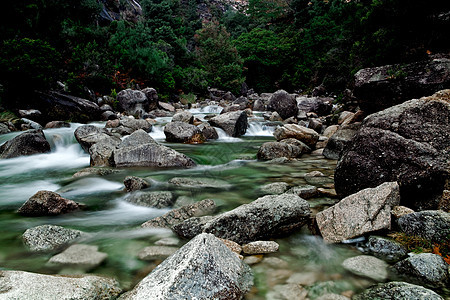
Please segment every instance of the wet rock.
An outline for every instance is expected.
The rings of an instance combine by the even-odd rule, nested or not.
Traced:
[[[402,198],[402,205],[421,210],[437,208],[440,197],[442,193],[446,178],[450,176],[449,172],[450,154],[449,148],[450,134],[450,90],[441,91],[430,97],[411,100],[371,115],[365,118],[362,126],[344,152],[336,167],[335,176],[335,187],[339,197],[344,197],[367,187],[373,187],[387,181],[398,181]]]
[[[242,248],[239,244],[235,242],[230,240],[224,239],[219,238],[219,240],[223,242],[231,251],[237,254],[240,254],[242,252]]]
[[[365,189],[355,194],[348,196],[333,206],[317,214],[316,218],[321,234],[326,242],[335,243],[371,232],[383,229],[391,229],[391,210],[392,206],[397,205],[400,200],[399,187],[396,182],[388,182],[372,189]]]
[[[275,183],[267,184],[261,187],[260,189],[263,194],[271,194],[273,195],[285,193],[289,186],[290,185],[284,182],[277,182]]]
[[[442,242],[450,240],[450,213],[445,212],[441,211],[422,211],[420,212],[414,212],[403,216],[398,219],[397,223],[401,231],[409,235],[419,236],[426,239],[437,242]]]
[[[179,248],[178,247],[162,246],[148,246],[150,247],[145,247],[143,250],[138,253],[138,258],[142,260],[150,261],[155,260],[163,260],[165,259],[176,252]]]
[[[104,121],[113,120],[119,119],[118,118],[117,114],[112,111],[105,111],[101,114],[101,118],[100,119]]]
[[[361,256],[352,257],[345,260],[342,265],[345,269],[357,275],[369,278],[376,281],[383,281],[387,279],[388,274],[387,267],[388,269],[388,264],[382,260],[372,256],[360,255]]]
[[[127,89],[121,91],[117,93],[118,109],[121,112],[125,112],[129,115],[135,116],[139,118],[146,112],[149,111],[149,102],[145,93],[138,90]]]
[[[39,122],[41,121],[42,117],[42,112],[38,110],[34,109],[29,109],[27,110],[18,110],[18,113],[21,118],[25,118]]]
[[[182,122],[190,124],[193,124],[194,118],[194,117],[191,112],[187,111],[184,111],[177,113],[173,116],[172,121],[173,122]]]
[[[124,139],[117,149],[115,149],[113,153],[114,157],[114,163],[116,167],[146,167],[169,168],[174,167],[185,168],[189,168],[196,165],[192,159],[170,148],[158,144],[147,134],[143,130],[139,130]]]
[[[0,289],[1,293],[0,297],[3,299],[69,299],[74,300],[97,299],[115,299],[122,292],[118,282],[114,279],[99,276],[87,275],[78,275],[73,277],[66,275],[62,276],[56,275],[48,275],[19,271],[0,271]]]
[[[262,144],[258,151],[257,156],[258,160],[271,160],[284,157],[289,159],[301,157],[302,153],[302,149],[294,145],[281,142],[267,142]]]
[[[146,192],[138,191],[131,194],[125,198],[126,201],[134,204],[142,206],[160,208],[164,208],[169,207],[173,205],[175,201],[175,199],[172,193],[167,191],[162,191]]]
[[[213,233],[217,237],[231,240],[241,244],[287,234],[296,230],[305,224],[309,219],[310,211],[308,202],[295,195],[281,194],[283,195],[269,195],[259,198],[251,203],[242,205],[230,211],[221,214],[213,218],[201,219],[189,219],[173,227],[173,230],[182,237],[191,237],[203,232]]]
[[[52,257],[48,262],[50,265],[54,265],[79,268],[83,269],[88,270],[92,269],[98,266],[109,256],[105,253],[98,251],[98,246],[89,245],[81,244],[76,244],[69,247],[63,252]]]
[[[448,287],[450,280],[449,265],[445,262],[441,256],[430,253],[422,253],[420,254],[416,254],[397,263],[393,267],[397,273],[402,276],[415,283],[433,288],[440,287]]]
[[[26,118],[22,118],[21,121],[28,126],[28,128],[37,130],[41,130],[43,129],[42,125],[41,125],[38,123],[34,121],[30,120]]]
[[[338,125],[344,125],[348,124],[350,120],[354,118],[355,113],[348,111],[344,111],[340,113],[338,120]]]
[[[241,136],[245,134],[248,126],[248,122],[247,115],[244,111],[238,111],[232,112],[227,113],[214,117],[208,121],[210,125],[223,129],[228,135],[233,137],[237,137]]]
[[[333,106],[333,102],[334,100],[333,98],[323,97],[309,97],[301,96],[296,98],[296,100],[298,104],[298,108],[299,110],[307,113],[309,112],[313,112],[320,116],[324,116],[330,114]]]
[[[267,109],[271,111],[276,111],[280,115],[282,119],[286,119],[293,116],[297,116],[298,111],[297,102],[294,97],[283,90],[279,90],[270,97]]]
[[[355,82],[354,93],[362,110],[371,113],[399,104],[409,99],[422,97],[431,94],[440,89],[450,87],[450,59],[444,58],[420,61],[408,64],[396,65],[389,65],[359,70],[355,75]]]
[[[288,138],[280,141],[282,143],[283,143],[296,146],[301,149],[301,153],[303,154],[305,153],[309,153],[311,152],[311,148],[304,143],[294,138]]]
[[[72,177],[75,178],[87,176],[92,176],[90,175],[97,176],[104,176],[120,172],[119,170],[108,168],[100,168],[90,167],[81,170],[75,173]]]
[[[68,199],[63,198],[58,194],[54,192],[48,191],[39,191],[31,197],[19,208],[17,212],[24,216],[38,217],[36,216],[54,216],[58,215],[72,212],[77,211],[85,207],[84,205]]]
[[[333,159],[339,159],[344,151],[347,145],[349,145],[355,135],[361,126],[361,123],[352,123],[354,124],[345,125],[341,126],[329,139],[325,148],[324,149],[323,154],[326,158]]]
[[[266,299],[271,300],[289,300],[293,299],[300,300],[304,300],[308,299],[307,294],[308,296],[308,291],[303,287],[299,285],[293,284],[286,284],[282,285],[275,285],[272,290],[269,291],[266,295]]]
[[[315,300],[348,300],[351,299],[345,296],[336,294],[328,293],[329,294],[325,294],[320,296]]]
[[[425,299],[430,300],[442,300],[444,299],[433,291],[425,288],[421,286],[411,284],[403,282],[390,282],[388,283],[379,284],[366,290],[362,293],[355,296],[351,299],[360,300],[387,299],[410,300],[421,300]]]
[[[172,105],[171,104],[159,101],[158,103],[158,107],[161,109],[172,113],[175,112],[175,107]]]
[[[300,197],[304,199],[308,199],[313,198],[318,195],[318,188],[314,186],[310,185],[303,185],[305,186],[300,186],[294,187],[288,190],[286,193],[298,195]]]
[[[299,125],[293,124],[286,124],[285,126],[279,127],[274,131],[274,135],[278,142],[279,141],[290,138],[294,138],[306,144],[308,147],[313,148],[319,139],[319,134],[315,131],[311,129]]]
[[[148,111],[152,111],[158,108],[158,96],[157,92],[154,88],[146,87],[148,88],[145,88],[141,91],[146,95],[148,102]]]
[[[47,153],[51,151],[50,145],[46,139],[44,134],[42,130],[30,130],[32,131],[25,132],[4,143],[4,144],[0,146],[0,159],[5,159],[31,155],[43,153]]]
[[[213,200],[209,199],[206,199],[201,201],[174,209],[167,213],[159,217],[150,220],[146,222],[141,225],[143,227],[154,227],[169,228],[186,220],[193,217],[199,217],[204,215],[211,214],[216,210],[216,206]]]
[[[262,254],[273,253],[277,252],[279,248],[279,244],[273,241],[256,241],[248,243],[242,246],[242,249],[245,254]]]
[[[340,126],[338,125],[332,125],[330,126],[329,126],[324,130],[323,135],[324,136],[328,138],[329,138],[338,131],[338,130]]]
[[[249,290],[253,283],[253,280],[250,268],[244,263],[220,241],[211,234],[201,234],[193,239],[174,254],[163,262],[146,277],[131,291],[121,296],[120,300],[139,299],[171,299],[175,300],[180,299],[242,299]]]
[[[323,184],[327,182],[326,177],[322,172],[318,171],[311,171],[313,172],[309,172],[304,175],[305,181],[309,184],[315,184],[313,185]]]
[[[196,144],[205,142],[206,138],[204,136],[202,132],[197,126],[183,122],[173,122],[173,121],[164,126],[164,133],[166,137],[167,142],[183,143],[192,144]]]
[[[155,245],[160,246],[178,246],[180,242],[181,241],[177,238],[173,237],[165,237],[155,242]]]
[[[90,160],[90,165],[93,167],[103,167],[114,166],[114,160],[113,155],[114,151],[121,143],[119,139],[114,137],[106,137],[101,139],[89,148]]]
[[[68,229],[60,226],[50,225],[42,225],[40,226],[34,227],[26,230],[22,237],[25,244],[32,252],[50,252],[58,249],[71,243],[73,243],[83,238],[88,237],[88,234],[78,230]]]
[[[11,132],[11,131],[7,125],[3,123],[0,123],[0,134],[5,134]]]
[[[116,143],[121,141],[120,139],[113,137],[106,129],[97,127],[92,125],[84,125],[77,128],[74,133],[76,139],[83,149],[88,153],[91,146],[97,143],[102,140],[114,140]]]
[[[139,177],[133,176],[127,176],[124,180],[124,182],[125,188],[127,192],[131,192],[143,189],[150,187],[150,183],[144,179]]]
[[[379,258],[389,262],[396,262],[406,257],[408,252],[404,246],[397,242],[393,240],[387,238],[376,236],[370,236],[366,246],[369,253]]]
[[[253,255],[249,256],[245,256],[243,262],[249,265],[259,264],[257,263],[259,263],[263,260],[264,256],[262,255]]]
[[[318,189],[318,193],[323,196],[331,198],[335,198],[337,197],[337,193],[336,193],[335,189],[319,188]]]
[[[228,189],[232,186],[227,182],[222,180],[211,178],[202,178],[182,177],[174,177],[167,182],[178,187],[189,189],[201,189],[205,188],[220,189]]]
[[[403,206],[394,206],[392,210],[391,214],[397,219],[403,216],[404,215],[409,214],[414,212],[415,211],[407,207]]]
[[[218,139],[218,134],[216,130],[208,123],[203,123],[197,126],[201,131],[204,136],[207,140],[214,139]]]
[[[141,129],[147,133],[152,131],[152,125],[149,121],[141,119],[136,119],[132,117],[121,117],[117,126],[112,127],[112,122],[106,124],[105,128],[112,128],[116,127],[116,129],[111,131],[114,133],[115,132],[121,133],[119,134],[123,135],[128,135],[136,131]]]
[[[256,99],[253,103],[253,105],[252,110],[255,111],[266,111],[266,108],[263,101],[259,99]]]
[[[60,128],[70,128],[70,123],[63,121],[50,121],[52,122],[48,122],[45,126],[45,129]]]

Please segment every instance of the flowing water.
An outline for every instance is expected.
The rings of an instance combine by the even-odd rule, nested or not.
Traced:
[[[10,269],[52,274],[75,274],[83,271],[46,265],[52,254],[32,254],[24,247],[21,236],[26,229],[43,224],[53,224],[89,232],[92,236],[83,243],[99,245],[99,250],[108,254],[108,259],[91,273],[108,275],[117,278],[124,289],[130,289],[157,264],[139,260],[136,253],[160,239],[172,235],[169,230],[142,229],[139,225],[148,220],[166,213],[169,209],[160,209],[137,206],[126,202],[123,181],[126,176],[133,175],[146,178],[152,182],[151,190],[170,190],[184,201],[197,201],[208,198],[213,199],[221,212],[230,210],[242,204],[248,203],[261,196],[259,189],[264,184],[275,182],[286,182],[292,187],[306,184],[304,173],[319,170],[327,176],[317,186],[327,186],[331,185],[335,162],[319,156],[305,155],[299,161],[282,164],[273,164],[256,160],[256,153],[263,142],[274,140],[272,126],[265,124],[261,117],[253,117],[250,122],[247,134],[239,138],[228,137],[225,133],[219,130],[220,139],[199,145],[171,144],[165,143],[162,128],[171,118],[159,118],[150,134],[156,140],[189,156],[199,165],[195,168],[184,170],[160,170],[145,168],[127,169],[102,177],[96,176],[73,178],[73,174],[89,165],[89,157],[76,142],[72,133],[80,124],[71,124],[71,128],[51,129],[44,131],[52,147],[52,153],[0,160],[0,269]],[[290,283],[306,285],[310,300],[326,292],[360,291],[372,283],[345,272],[341,265],[343,259],[360,254],[356,249],[348,246],[327,245],[319,238],[311,235],[306,228],[286,238],[275,240],[281,245],[278,253],[266,255],[264,261],[252,267],[255,277],[255,286],[245,299],[284,299],[277,296]],[[39,190],[55,191],[64,197],[87,204],[88,210],[56,217],[21,217],[15,211],[31,196]],[[223,183],[219,189],[175,189],[167,184],[172,177],[214,178]],[[314,213],[334,203],[333,199],[323,197],[309,200]],[[219,108],[211,107],[207,109],[191,111],[201,120],[209,114],[218,112]],[[0,144],[19,134],[12,133],[0,136]]]

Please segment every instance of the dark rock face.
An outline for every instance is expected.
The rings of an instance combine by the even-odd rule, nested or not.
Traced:
[[[208,121],[212,126],[221,128],[229,135],[233,137],[237,137],[241,136],[245,134],[248,126],[248,120],[246,112],[242,111],[237,111],[235,112],[231,112],[219,115]]]
[[[148,102],[148,111],[151,111],[157,109],[158,105],[158,96],[157,92],[154,88],[150,88],[148,87],[142,90],[142,92],[146,95]]]
[[[190,124],[193,124],[194,118],[194,116],[188,111],[183,111],[178,113],[177,113],[173,116],[172,121],[173,122],[182,122]]]
[[[138,190],[144,189],[150,186],[150,183],[147,181],[145,179],[134,176],[127,176],[124,180],[124,182],[125,188],[127,192],[130,192]]]
[[[335,173],[335,189],[339,196],[343,197],[356,192],[367,187],[374,187],[386,181],[399,181],[403,205],[421,210],[437,208],[438,202],[443,190],[444,184],[449,175],[450,165],[450,90],[444,90],[430,97],[412,100],[366,117],[361,128],[356,134],[339,161]]]
[[[64,128],[62,127],[70,128],[70,123],[63,121],[50,121],[52,122],[48,122],[45,126],[45,129],[56,128]]]
[[[28,200],[18,209],[18,213],[25,216],[54,216],[75,211],[76,211],[84,207],[84,205],[78,203],[68,199],[63,198],[59,194],[49,191],[39,191]]]
[[[84,125],[77,128],[74,133],[75,138],[84,150],[89,153],[90,147],[101,140],[112,138],[111,134],[105,129],[101,128],[91,125]],[[119,139],[116,140],[120,141]]]
[[[102,112],[97,104],[88,100],[72,96],[62,94],[55,92],[53,92],[48,94],[40,93],[36,102],[35,105],[42,113],[42,122],[44,123],[56,120],[70,120],[74,122],[86,123],[92,121],[99,121]]]
[[[307,113],[309,112],[313,112],[317,114],[319,116],[324,116],[330,114],[332,110],[333,104],[334,99],[325,97],[324,98],[320,97],[297,97],[296,102],[297,100],[299,112],[300,111],[302,111]]]
[[[258,240],[263,240],[272,237],[287,234],[303,226],[309,219],[310,212],[309,205],[307,201],[293,194],[284,194],[280,195],[269,195],[259,198],[251,203],[239,206],[235,209],[212,218],[208,218],[201,220],[193,218],[174,226],[173,230],[182,237],[192,237],[202,232],[213,233],[215,236],[242,244]]]
[[[43,130],[30,130],[32,131],[25,132],[8,141],[0,146],[0,158],[4,159],[30,155],[42,153],[47,153],[51,151],[50,145],[46,139]]]
[[[426,239],[437,242],[443,242],[450,239],[450,213],[445,212],[441,211],[422,211],[420,212],[416,212],[404,215],[397,220],[399,226],[401,231],[409,235],[419,236]]]
[[[206,139],[200,129],[194,125],[183,122],[169,122],[164,128],[164,133],[166,137],[167,142],[183,143],[192,144],[203,143]]]
[[[296,102],[295,97],[289,94],[283,90],[279,90],[270,97],[269,102],[267,109],[270,111],[276,111],[280,115],[283,120],[292,117],[296,117],[298,113],[297,100]]]
[[[405,247],[399,243],[395,241],[391,240],[387,238],[376,236],[370,236],[366,246],[369,253],[379,258],[389,262],[396,262],[406,257],[408,253]]]
[[[371,113],[399,104],[409,99],[430,95],[440,90],[450,88],[450,59],[444,58],[403,65],[390,65],[372,68],[362,69],[355,74],[355,85],[354,94],[357,98],[360,106],[362,110]]]
[[[258,151],[257,156],[258,160],[270,160],[283,157],[290,158],[297,158],[301,156],[303,152],[301,148],[295,145],[290,144],[281,142],[267,142],[262,145]]]
[[[118,106],[119,111],[128,113],[127,114],[135,116],[139,118],[146,112],[149,111],[149,102],[145,93],[141,91],[137,90],[126,89],[121,91],[117,94]]]
[[[203,123],[199,125],[198,126],[204,136],[207,140],[214,139],[218,139],[218,134],[216,130],[208,123]]]
[[[327,158],[336,160],[340,158],[346,147],[352,140],[357,131],[361,127],[361,123],[353,123],[353,124],[341,126],[336,133],[331,136],[328,141],[326,146],[323,151],[323,155]]]
[[[355,296],[351,299],[360,300],[386,299],[411,300],[420,300],[424,299],[431,300],[443,300],[443,298],[433,291],[420,286],[415,285],[403,282],[388,282],[390,283],[379,284],[373,287],[368,289],[362,293]]]
[[[250,268],[239,259],[237,255],[227,248],[225,244],[211,234],[200,234],[163,262],[146,277],[131,291],[121,296],[121,300],[142,299],[171,299],[175,300],[188,299],[221,299],[226,300],[242,299],[253,284],[253,278]]]
[[[167,191],[163,191],[145,192],[137,191],[137,192],[130,194],[125,200],[128,202],[138,205],[147,207],[164,208],[170,207],[175,203],[175,199],[172,193]]]
[[[420,254],[414,255],[395,264],[393,267],[398,274],[415,283],[428,286],[432,288],[441,287],[447,287],[450,281],[449,265],[444,260],[441,256],[430,253],[422,253]]]

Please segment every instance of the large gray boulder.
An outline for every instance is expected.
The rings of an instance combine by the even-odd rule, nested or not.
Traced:
[[[427,286],[432,288],[443,287],[448,287],[450,280],[449,266],[440,255],[429,253],[420,253],[407,258],[395,264],[393,267],[399,275],[414,283]]]
[[[412,63],[404,65],[389,65],[359,70],[355,75],[355,84],[354,93],[362,110],[368,113],[376,112],[401,103],[409,99],[430,95],[440,90],[450,88],[450,59],[446,58],[442,58]]]
[[[336,160],[340,158],[346,147],[352,140],[355,135],[360,128],[362,123],[355,123],[341,126],[329,139],[323,151],[323,155],[327,158]]]
[[[271,237],[283,235],[293,232],[308,222],[310,214],[309,205],[307,201],[295,195],[289,194],[281,195],[269,195],[259,198],[251,203],[242,205],[230,211],[221,214],[215,217],[203,219],[193,218],[187,220],[173,227],[173,229],[179,236],[190,238],[202,232],[213,233],[215,236],[242,244],[258,240],[264,240]]]
[[[164,133],[166,137],[167,142],[183,143],[192,144],[204,143],[206,139],[201,130],[197,126],[183,122],[171,122],[166,124],[164,128]]]
[[[397,282],[392,282],[379,284],[366,290],[362,293],[354,296],[352,299],[357,300],[365,300],[384,299],[407,300],[443,300],[443,298],[433,291],[425,288],[421,286],[411,284],[403,282]]]
[[[244,263],[223,243],[211,234],[200,234],[159,265],[131,291],[121,296],[120,300],[145,299],[169,299],[173,300],[184,299],[228,299],[242,299],[249,290],[253,283],[253,279],[250,268]]]
[[[353,257],[349,258],[343,261],[342,266],[347,270],[357,275],[369,278],[375,281],[383,281],[387,279],[388,275],[388,264],[382,260],[372,256],[366,255],[360,255]]]
[[[209,120],[210,125],[223,129],[228,135],[233,137],[237,137],[241,136],[245,134],[248,126],[248,120],[247,115],[245,111],[237,111],[235,112],[231,112],[219,115]]]
[[[122,112],[126,112],[129,116],[130,115],[140,118],[145,112],[149,111],[149,102],[145,93],[141,91],[137,90],[126,89],[121,91],[117,94],[118,110]]]
[[[321,233],[325,241],[331,243],[336,243],[368,233],[384,229],[391,229],[391,210],[393,206],[398,205],[400,200],[399,187],[396,182],[386,182],[375,188],[368,188],[345,198],[333,206],[323,211],[319,212],[316,216],[317,223]]]
[[[173,116],[172,121],[173,122],[182,122],[190,124],[193,124],[194,118],[193,114],[191,112],[187,111],[184,111],[177,113]]]
[[[132,117],[122,117],[116,121],[107,122],[104,128],[111,128],[111,133],[116,134],[123,136],[128,135],[140,129],[144,130],[146,132],[152,132],[152,125],[149,121],[141,119],[136,119]]]
[[[62,197],[58,194],[54,192],[48,191],[39,191],[31,197],[18,209],[18,213],[25,216],[37,217],[38,216],[55,216],[80,210],[86,206],[76,202]]]
[[[107,258],[107,254],[102,252],[98,252],[98,246],[82,244],[76,244],[72,245],[62,252],[54,256],[49,259],[48,264],[52,266],[57,266],[72,267],[84,270],[89,270],[94,268],[98,266]]]
[[[218,134],[215,128],[213,127],[208,123],[203,123],[197,126],[201,131],[204,136],[207,140],[216,139],[218,139]]]
[[[173,205],[175,201],[175,199],[172,193],[168,191],[157,191],[147,192],[137,191],[132,193],[125,198],[126,201],[134,204],[147,207],[164,208],[169,207]]]
[[[439,200],[443,190],[445,181],[449,176],[450,164],[450,90],[446,90],[425,98],[412,100],[366,117],[361,128],[356,134],[338,162],[335,173],[335,190],[341,198],[368,187],[374,187],[386,181],[399,181],[403,205],[421,210],[437,208]]]
[[[436,242],[445,242],[446,240],[450,240],[450,213],[442,211],[423,211],[419,212],[416,212],[404,215],[397,220],[397,223],[401,231],[409,235],[418,236]]]
[[[99,276],[87,275],[68,276],[48,275],[19,271],[0,271],[0,299],[4,300],[25,299],[71,300],[84,300],[88,299],[97,300],[116,299],[122,291],[118,282],[114,279]]]
[[[315,148],[316,143],[319,139],[319,134],[312,129],[302,126],[295,124],[285,124],[285,125],[276,129],[274,133],[275,138],[279,141],[286,139],[293,138],[298,140],[302,142],[311,148]]]
[[[89,153],[89,149],[95,144],[103,140],[109,140],[111,139],[116,141],[120,141],[120,139],[113,137],[106,129],[98,127],[91,125],[82,125],[75,130],[74,135],[76,139],[81,146],[85,151]]]
[[[281,142],[267,142],[262,144],[258,151],[257,156],[258,160],[270,160],[285,157],[289,159],[296,158],[300,157],[303,153],[303,149],[295,145],[290,144]]]
[[[143,130],[139,130],[124,139],[117,149],[115,149],[113,153],[115,167],[144,167],[167,168],[188,168],[193,167],[196,165],[194,161],[185,155],[165,146],[158,144],[147,134]]]
[[[25,231],[22,237],[25,245],[33,252],[49,252],[60,249],[60,248],[84,238],[88,237],[88,234],[78,230],[68,229],[60,226],[50,225],[41,225],[36,227],[30,228]]]
[[[289,94],[283,90],[278,90],[269,98],[269,102],[267,108],[270,111],[276,111],[280,115],[283,120],[292,117],[296,117],[298,113],[297,101],[294,96]]]
[[[148,88],[145,88],[141,91],[146,95],[148,102],[148,111],[150,111],[154,110],[158,108],[158,96],[157,91],[153,88],[146,87]]]
[[[51,151],[50,145],[46,139],[43,130],[32,130],[23,133],[17,136],[0,146],[0,159],[4,159],[43,153],[47,153]]]

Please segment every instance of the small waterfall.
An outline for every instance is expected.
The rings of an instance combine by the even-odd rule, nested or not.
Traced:
[[[250,122],[247,130],[245,135],[243,136],[273,136],[273,133],[275,129],[276,128],[272,126],[268,126],[261,122]]]
[[[158,141],[163,140],[165,140],[165,135],[163,129],[164,131],[164,125],[158,124],[154,125],[153,125],[152,131],[149,134],[153,139]]]

